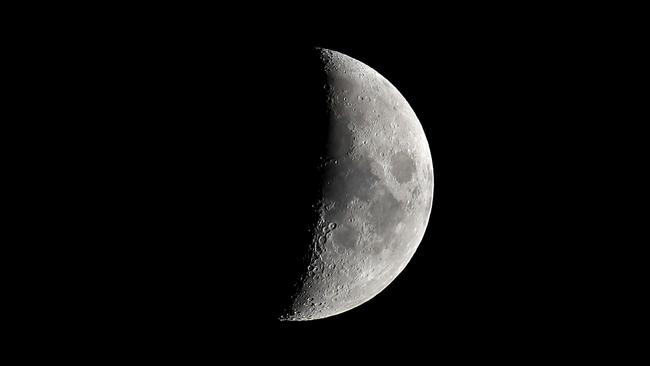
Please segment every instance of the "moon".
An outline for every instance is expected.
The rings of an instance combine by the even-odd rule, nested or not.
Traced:
[[[312,204],[315,219],[308,228],[311,240],[304,262],[305,266],[295,280],[293,294],[278,318],[283,321],[299,321],[319,319],[336,315],[354,308],[370,300],[390,284],[408,264],[423,238],[429,219],[432,205],[434,181],[432,159],[425,133],[416,115],[400,92],[379,73],[363,63],[341,53],[326,49],[316,49],[325,76],[322,95],[327,108],[325,147],[317,168],[323,183],[316,200]]]

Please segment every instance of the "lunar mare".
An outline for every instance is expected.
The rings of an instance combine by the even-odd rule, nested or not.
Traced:
[[[324,180],[320,200],[314,204],[318,219],[310,228],[312,240],[305,270],[297,281],[295,294],[281,320],[310,320],[324,318],[347,311],[373,298],[394,280],[412,258],[424,235],[429,219],[433,195],[433,173],[432,160],[427,140],[419,120],[405,99],[393,85],[376,71],[355,59],[331,50],[319,49],[327,84],[323,86],[329,117],[327,148],[319,167]]]

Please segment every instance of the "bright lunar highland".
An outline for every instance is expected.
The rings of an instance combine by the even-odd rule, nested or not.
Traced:
[[[432,159],[425,133],[416,115],[405,99],[391,83],[370,67],[346,55],[326,49],[319,49],[320,63],[325,74],[323,92],[327,107],[327,140],[318,168],[323,180],[317,199],[313,202],[314,220],[310,228],[311,240],[304,263],[305,267],[296,279],[292,296],[279,319],[293,321],[319,319],[342,313],[360,305],[377,295],[395,279],[411,259],[423,238],[428,223],[432,205],[434,181]]]

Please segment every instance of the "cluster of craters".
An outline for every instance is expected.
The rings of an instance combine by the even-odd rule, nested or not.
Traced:
[[[333,51],[321,50],[321,56],[328,81],[325,90],[329,113],[329,137],[327,155],[323,157],[320,168],[324,173],[322,200],[317,204],[318,220],[312,229],[312,250],[304,276],[300,280],[302,286],[294,298],[292,312],[286,316],[285,320],[306,320],[327,317],[350,309],[372,298],[390,283],[406,265],[420,243],[428,221],[433,191],[433,173],[430,153],[424,132],[416,116],[402,95],[380,74],[354,59]]]

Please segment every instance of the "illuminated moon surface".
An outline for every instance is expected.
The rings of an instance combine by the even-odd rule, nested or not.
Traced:
[[[318,199],[312,204],[315,219],[310,228],[311,239],[304,269],[296,280],[293,295],[279,319],[293,321],[319,319],[342,313],[358,306],[374,297],[390,284],[408,264],[422,240],[429,218],[432,204],[434,181],[431,153],[422,127],[414,112],[405,99],[391,83],[370,67],[348,56],[331,50],[318,49],[320,59],[325,75],[323,88],[327,106],[328,136],[319,168],[323,180]]]

